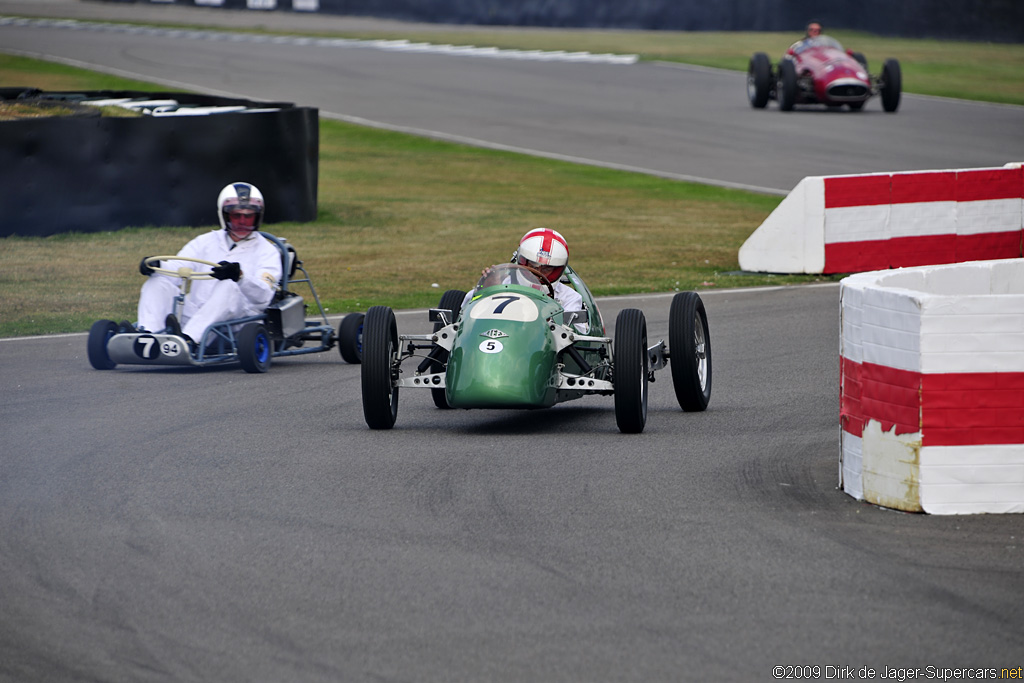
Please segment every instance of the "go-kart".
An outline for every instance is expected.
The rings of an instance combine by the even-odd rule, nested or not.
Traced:
[[[765,108],[769,100],[777,100],[781,111],[790,111],[798,104],[823,104],[831,108],[838,108],[844,105],[853,111],[860,111],[870,97],[880,94],[884,111],[893,113],[898,109],[901,93],[901,71],[899,62],[894,59],[886,59],[880,75],[870,75],[867,61],[862,53],[844,49],[840,43],[830,36],[819,35],[791,45],[775,69],[764,52],[754,53],[749,62],[747,78],[748,99],[754,108]]]
[[[191,347],[185,338],[169,329],[155,332],[124,329],[112,320],[98,320],[90,328],[87,345],[89,363],[97,370],[110,370],[121,364],[206,366],[237,362],[248,373],[264,373],[270,368],[272,358],[327,351],[337,344],[342,358],[353,365],[360,362],[363,313],[348,314],[342,319],[337,334],[330,324],[311,280],[293,246],[283,239],[266,232],[260,232],[281,252],[282,276],[272,302],[262,315],[239,318],[213,323],[200,338],[206,342]],[[174,312],[178,319],[193,281],[213,278],[211,270],[219,264],[180,256],[158,256],[147,257],[144,261],[153,272],[180,278],[179,291],[174,303]],[[319,314],[316,320],[305,320],[307,306],[301,296],[290,288],[299,283],[308,285]]]
[[[671,363],[673,384],[679,406],[686,411],[705,411],[710,399],[712,362],[708,322],[703,303],[696,292],[680,292],[673,298],[670,311],[668,347],[664,340],[648,347],[645,315],[638,309],[623,309],[617,316],[613,338],[607,336],[599,310],[586,286],[569,266],[564,270],[564,280],[582,295],[583,310],[567,311],[555,300],[552,284],[538,270],[515,264],[499,264],[486,269],[463,309],[464,291],[445,291],[438,308],[429,311],[434,327],[432,334],[399,335],[393,310],[386,306],[373,306],[365,313],[361,377],[364,418],[371,429],[391,429],[396,422],[400,389],[429,389],[438,408],[543,408],[590,394],[613,395],[617,427],[624,433],[642,433],[647,420],[648,384],[656,371]]]

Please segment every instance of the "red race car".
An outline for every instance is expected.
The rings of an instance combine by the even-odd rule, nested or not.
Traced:
[[[837,40],[825,35],[818,35],[798,42],[791,46],[774,69],[766,53],[756,52],[750,59],[747,78],[748,99],[754,108],[765,108],[769,100],[777,100],[782,111],[791,111],[796,104],[824,104],[833,109],[845,105],[854,111],[859,111],[871,96],[880,95],[885,112],[895,112],[899,105],[901,90],[901,72],[899,62],[893,58],[885,60],[881,74],[873,77],[869,72],[866,59],[861,53],[845,50]]]

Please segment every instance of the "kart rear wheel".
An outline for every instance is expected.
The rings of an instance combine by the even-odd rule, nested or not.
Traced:
[[[892,113],[896,111],[899,105],[901,93],[901,70],[899,62],[895,59],[887,59],[884,63],[881,78],[881,85],[880,89],[883,108],[885,112]]]
[[[361,384],[364,418],[370,429],[392,429],[397,417],[399,388],[394,386],[392,370],[399,352],[399,345],[396,320],[392,309],[386,306],[373,306],[366,312],[364,322]]]
[[[462,303],[467,293],[460,290],[447,290],[441,297],[438,308],[452,311],[451,323],[456,320],[460,314]],[[446,369],[449,351],[438,347],[434,351],[436,361],[431,364],[430,372],[437,373],[442,372]],[[442,409],[447,409],[451,407],[446,399],[446,388],[432,388],[431,393],[435,406]],[[437,332],[444,326],[439,322],[434,324],[433,332]]]
[[[362,353],[362,338],[365,315],[361,313],[351,313],[343,317],[339,326],[338,339],[340,356],[349,364],[360,364]]]
[[[751,57],[748,68],[747,85],[748,98],[753,108],[764,108],[769,102],[772,76],[771,66],[768,56],[762,52],[757,52]]]
[[[238,359],[246,373],[266,373],[270,368],[272,356],[272,345],[266,328],[260,323],[253,322],[243,325],[236,338]]]
[[[87,353],[89,361],[93,368],[99,370],[109,370],[116,368],[116,363],[110,359],[107,349],[108,342],[117,332],[118,327],[115,322],[108,320],[98,320],[90,328],[87,345]]]
[[[613,357],[614,369],[614,396],[616,423],[622,433],[639,433],[643,431],[646,422],[648,399],[648,363],[646,322],[643,312],[637,309],[623,309],[616,318]]]
[[[709,328],[703,303],[697,292],[679,292],[674,297],[670,308],[669,323],[669,338],[670,364],[674,389],[678,403],[683,410],[688,412],[705,410],[710,400],[712,383],[712,360]]]
[[[779,103],[780,110],[785,111],[789,111],[793,110],[796,100],[798,87],[796,70],[793,61],[788,59],[784,59],[779,63],[778,72],[777,94]]]

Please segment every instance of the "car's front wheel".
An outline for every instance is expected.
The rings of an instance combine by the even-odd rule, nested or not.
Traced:
[[[679,292],[674,297],[670,308],[669,323],[669,345],[671,374],[677,400],[683,411],[702,411],[706,409],[710,400],[712,381],[712,363],[710,333],[704,305],[697,292]]]
[[[748,98],[753,108],[764,108],[769,102],[772,76],[771,66],[768,56],[762,52],[757,52],[751,57],[748,68],[747,85]]]
[[[885,112],[893,113],[897,110],[900,101],[902,84],[900,63],[894,59],[887,59],[884,63],[881,78],[881,95],[883,108]]]
[[[623,309],[616,318],[613,356],[614,400],[617,425],[622,433],[641,433],[645,426],[648,403],[648,366],[646,321],[643,312],[637,309]]]
[[[777,94],[779,103],[780,110],[785,111],[792,111],[796,102],[798,86],[796,70],[793,60],[785,59],[779,63],[778,72]]]
[[[394,384],[392,372],[399,350],[399,345],[395,315],[391,308],[384,306],[373,306],[366,312],[363,327],[363,346],[361,372],[361,384],[364,418],[370,429],[392,429],[397,418],[399,389]]]

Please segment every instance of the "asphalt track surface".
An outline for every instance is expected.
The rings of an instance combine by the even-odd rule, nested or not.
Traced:
[[[282,360],[263,376],[234,368],[203,370],[126,367],[99,373],[87,365],[84,334],[0,342],[2,452],[0,470],[0,681],[637,681],[772,680],[774,666],[817,665],[824,680],[827,666],[882,669],[1013,668],[1024,665],[1024,561],[1020,515],[932,516],[903,514],[860,503],[838,491],[838,286],[828,285],[703,293],[711,324],[715,384],[709,411],[692,415],[677,410],[667,373],[653,385],[647,429],[642,435],[619,435],[610,398],[593,397],[536,412],[436,410],[427,393],[402,390],[397,428],[381,433],[364,428],[357,367],[344,364],[335,352]],[[670,294],[600,300],[607,321],[625,306],[644,310],[652,341],[667,336]],[[424,311],[399,312],[401,332],[426,330]],[[806,127],[827,117],[808,113]]]

